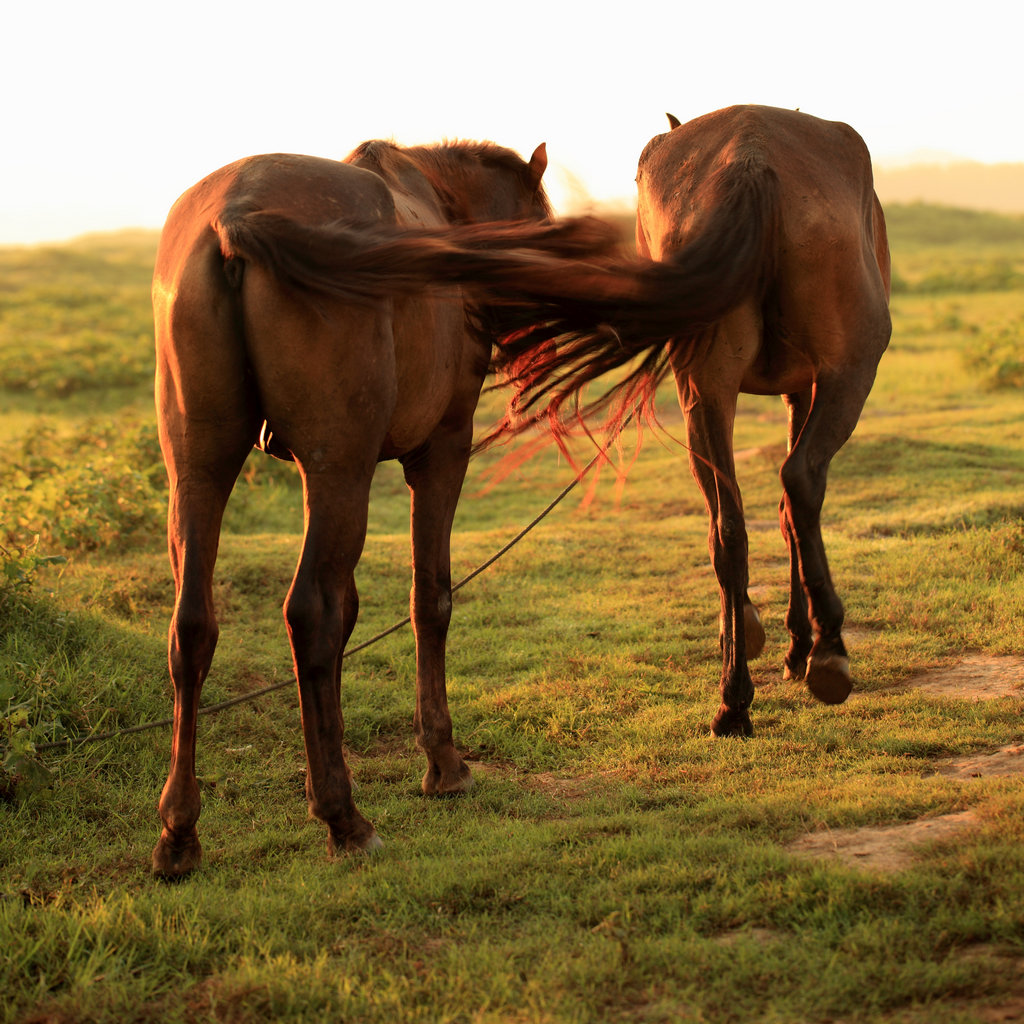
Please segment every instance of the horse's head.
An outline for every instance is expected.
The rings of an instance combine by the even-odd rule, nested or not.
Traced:
[[[511,150],[491,143],[471,143],[458,142],[430,148],[430,169],[424,168],[446,209],[450,222],[466,224],[511,220],[550,220],[552,211],[542,184],[542,177],[547,165],[546,145],[542,143],[536,148],[528,162]]]

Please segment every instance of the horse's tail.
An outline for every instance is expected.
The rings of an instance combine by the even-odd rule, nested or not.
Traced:
[[[676,253],[663,262],[638,261],[610,263],[593,271],[591,295],[580,294],[576,301],[566,301],[565,295],[548,300],[547,309],[533,308],[519,330],[501,340],[494,362],[514,390],[504,422],[481,443],[481,447],[503,433],[513,433],[545,418],[556,436],[565,436],[580,419],[579,392],[586,383],[636,360],[628,373],[587,406],[586,414],[606,413],[606,426],[614,431],[638,404],[647,414],[653,414],[654,393],[670,369],[670,357],[680,369],[700,360],[719,320],[746,298],[763,299],[773,282],[778,241],[779,183],[776,173],[757,153],[728,163],[705,187],[707,213]]]
[[[518,304],[532,282],[549,280],[562,263],[609,256],[619,244],[618,233],[606,223],[591,217],[572,218],[557,223],[501,222],[434,228],[405,228],[393,225],[360,225],[341,221],[324,225],[306,225],[277,212],[228,207],[214,223],[227,264],[239,259],[258,262],[295,288],[360,303],[419,290],[432,285],[462,284],[479,286],[483,295],[504,296]]]

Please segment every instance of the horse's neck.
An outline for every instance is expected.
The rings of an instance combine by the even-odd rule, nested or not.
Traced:
[[[383,155],[376,152],[365,153],[353,160],[354,164],[377,174],[384,179],[392,193],[401,220],[408,222],[444,223],[450,221],[448,195],[440,187],[435,175],[427,173],[420,161],[415,158],[415,151],[394,148]]]
[[[430,211],[428,218],[450,223],[486,221],[500,217],[497,200],[505,184],[473,154],[468,155],[454,148],[418,147],[381,149],[375,146],[362,151],[352,162],[378,174],[386,181],[400,210],[410,208],[414,211]],[[422,220],[422,216],[414,216],[412,220]]]

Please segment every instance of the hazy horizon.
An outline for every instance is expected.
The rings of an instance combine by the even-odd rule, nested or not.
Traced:
[[[1012,215],[1024,215],[1024,162],[989,164],[942,155],[941,162],[915,164],[896,161],[875,166],[875,185],[883,205],[916,202]],[[94,235],[130,233],[134,231],[157,233],[163,225],[162,221],[150,223],[128,223],[91,227],[67,235],[10,241],[0,239],[0,247],[8,248],[57,245]],[[635,204],[635,194],[600,198],[580,193],[578,186],[569,186],[566,191],[568,199],[555,210],[560,216],[588,210],[622,212],[631,210]]]
[[[631,201],[637,159],[647,140],[667,128],[667,110],[683,121],[734,103],[753,102],[801,110],[852,125],[864,138],[882,171],[923,151],[986,164],[1024,163],[1024,133],[1010,129],[1024,108],[1024,77],[1017,72],[1024,13],[991,0],[975,0],[968,19],[876,0],[863,0],[854,11],[794,0],[769,5],[739,0],[723,9],[637,0],[625,11],[594,9],[581,18],[576,4],[522,0],[513,8],[493,8],[468,0],[438,0],[432,6],[397,0],[384,7],[295,0],[283,11],[216,0],[180,0],[172,9],[119,0],[99,0],[88,6],[57,0],[52,5],[15,5],[5,16],[5,51],[0,83],[6,98],[3,159],[0,169],[0,243],[60,240],[129,226],[159,227],[176,196],[214,169],[247,154],[282,151],[341,158],[367,138],[391,138],[407,146],[453,138],[492,140],[526,155],[546,141],[551,166],[544,180],[556,208],[564,212],[580,189],[599,203]]]

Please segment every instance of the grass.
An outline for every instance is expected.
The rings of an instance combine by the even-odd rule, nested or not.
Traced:
[[[359,804],[386,842],[381,856],[327,861],[323,827],[307,818],[298,712],[292,686],[201,722],[204,869],[180,886],[157,883],[147,873],[169,744],[163,729],[65,751],[32,751],[49,739],[161,718],[170,712],[164,645],[172,594],[161,532],[162,479],[146,426],[146,386],[82,355],[77,339],[96,324],[47,324],[42,295],[125,291],[124,306],[142,303],[148,240],[99,240],[71,249],[0,255],[19,275],[3,299],[16,324],[36,323],[29,356],[11,319],[0,320],[0,385],[11,402],[0,418],[0,511],[6,562],[23,568],[0,585],[0,742],[11,759],[0,774],[0,980],[7,994],[0,1017],[13,1022],[318,1020],[495,1022],[708,1021],[978,1021],[1020,994],[1019,967],[1024,941],[1024,802],[1018,780],[937,776],[934,760],[1024,742],[1019,696],[984,702],[923,698],[906,684],[914,673],[977,652],[1020,654],[1024,608],[1024,419],[1019,389],[988,386],[967,359],[978,336],[1020,313],[1020,291],[899,292],[893,303],[896,332],[858,431],[834,462],[825,513],[826,542],[846,609],[859,701],[825,709],[781,677],[788,568],[775,521],[785,413],[777,399],[744,399],[735,434],[750,534],[752,584],[769,635],[755,666],[754,740],[712,741],[707,725],[718,702],[717,588],[707,560],[704,508],[678,447],[649,435],[624,484],[608,471],[569,498],[523,543],[457,594],[449,647],[449,693],[458,736],[478,783],[463,800],[427,801],[417,791],[423,764],[411,741],[413,643],[406,629],[348,660],[342,700]],[[254,457],[229,507],[217,575],[221,640],[204,703],[291,678],[280,607],[297,556],[302,517],[292,468]],[[474,461],[457,520],[452,573],[458,579],[504,543],[572,476],[565,463],[547,451],[491,487],[497,452]],[[956,842],[925,846],[912,869],[888,875],[792,856],[785,844],[807,831],[904,822],[972,807],[981,826]],[[408,600],[407,496],[396,467],[380,467],[360,574],[361,616],[353,644],[404,616]],[[22,389],[19,365],[29,358],[45,383],[51,355],[81,387]],[[137,321],[112,317],[112,351],[145,361]],[[932,240],[901,240],[922,266]],[[678,411],[664,394],[665,426],[678,435]],[[973,266],[987,242],[973,239],[962,259]],[[478,422],[494,417],[500,396],[487,396]],[[33,564],[47,554],[67,557],[66,565]],[[77,498],[55,515],[58,493]]]

